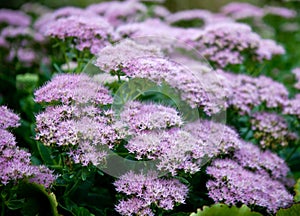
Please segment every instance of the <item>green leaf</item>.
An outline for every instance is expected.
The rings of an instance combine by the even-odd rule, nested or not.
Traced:
[[[294,187],[295,194],[294,199],[295,202],[299,202],[300,200],[300,178],[299,178],[296,183]]]
[[[42,143],[38,142],[37,143],[37,148],[41,157],[43,161],[46,165],[58,165],[59,163],[59,161],[55,160],[52,155],[51,149],[48,147],[43,145]]]
[[[197,213],[193,213],[189,216],[229,216],[227,215],[234,216],[259,216],[262,214],[255,212],[251,212],[251,209],[245,205],[241,205],[243,206],[239,208],[235,206],[230,207],[224,204],[215,204],[211,206],[210,207],[206,206],[203,207],[203,210],[199,209],[198,208]]]
[[[300,205],[299,203],[297,204],[292,205],[290,208],[285,209],[281,209],[277,212],[276,216],[299,216],[300,210]]]
[[[75,208],[73,211],[74,215],[79,216],[94,216],[94,214],[90,213],[89,210],[83,207],[77,207],[79,208]]]
[[[55,195],[52,193],[49,194],[42,185],[37,184],[33,183],[24,182],[19,185],[17,193],[19,198],[24,199],[24,203],[21,208],[21,211],[22,215],[27,216],[43,215],[44,216],[58,216],[57,206],[58,204],[56,200]]]
[[[26,199],[20,199],[16,200],[10,200],[5,203],[7,207],[11,210],[16,210],[22,208],[24,204],[25,200]]]

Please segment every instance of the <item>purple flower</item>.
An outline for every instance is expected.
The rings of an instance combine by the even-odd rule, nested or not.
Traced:
[[[178,39],[180,40],[183,35],[189,33],[189,30],[178,28],[172,27],[158,19],[148,19],[143,22],[133,23],[129,23],[119,26],[116,30],[117,33],[124,38],[128,38],[140,40],[145,44],[149,44],[154,45],[159,48],[166,50],[170,50],[174,49],[174,47],[178,46]]]
[[[278,209],[287,207],[293,203],[293,197],[279,181],[273,180],[266,174],[257,174],[245,169],[236,162],[228,159],[217,159],[207,169],[207,173],[212,176],[212,179],[207,182],[208,195],[216,202],[222,202],[233,205],[241,203],[248,205],[257,205],[266,208],[269,213],[275,213]]]
[[[250,113],[253,108],[264,103],[265,103],[268,108],[282,108],[286,105],[288,98],[288,92],[284,85],[275,81],[270,78],[263,76],[253,77],[246,75],[239,74],[239,75],[228,73],[223,74],[228,77],[228,86],[230,94],[228,98],[229,98],[229,104],[238,109],[241,114]]]
[[[110,2],[102,2],[97,4],[93,4],[88,7],[87,6],[87,11],[92,11],[90,12],[96,13],[105,17],[109,22],[111,24],[114,26],[118,26],[125,23],[137,21],[141,20],[143,15],[146,15],[147,11],[147,7],[141,3],[137,1],[125,1],[123,2],[114,1]]]
[[[72,106],[62,105],[64,106],[49,107],[43,112],[36,116],[36,139],[40,141],[45,145],[55,147],[65,146],[70,158],[76,163],[80,163],[85,166],[91,163],[96,166],[103,163],[107,154],[107,150],[113,147],[119,143],[119,140],[124,139],[127,135],[123,126],[114,121],[114,117],[112,111],[103,111],[93,106]]]
[[[245,60],[245,54],[253,56],[253,59],[259,61],[265,60],[269,60],[273,55],[284,54],[284,49],[273,41],[268,39],[263,39],[257,34],[253,32],[249,26],[245,24],[237,23],[223,22],[225,23],[218,23],[209,25],[204,28],[203,31],[199,31],[198,36],[193,35],[190,39],[186,39],[189,44],[199,51],[201,55],[217,65],[217,67],[223,68],[229,65],[242,64]]]
[[[182,100],[187,102],[192,108],[199,107],[203,108],[206,114],[217,113],[225,107],[226,107],[226,102],[223,89],[222,76],[204,65],[201,64],[194,68],[189,68],[172,61],[166,59],[154,57],[144,57],[142,58],[138,58],[126,63],[122,71],[130,78],[138,78],[147,79],[156,83],[159,85],[165,82],[179,93]]]
[[[300,94],[298,94],[292,99],[288,100],[286,106],[284,108],[284,114],[293,115],[297,116],[300,120]]]
[[[188,131],[196,140],[200,140],[203,142],[202,147],[203,151],[211,158],[212,158],[220,154],[228,154],[239,149],[241,142],[238,135],[236,131],[227,126],[223,124],[212,121],[203,120],[199,120],[199,121],[188,123],[184,126],[184,130]]]
[[[0,129],[5,129],[11,127],[16,127],[20,125],[19,122],[20,119],[18,115],[15,114],[5,106],[0,106]]]
[[[181,118],[179,113],[175,109],[156,104],[144,104],[136,101],[132,101],[125,104],[124,110],[120,114],[121,121],[122,121],[129,125],[130,129],[135,132],[138,133],[145,130],[164,129],[181,126],[183,124],[183,120]]]
[[[44,32],[44,35],[65,40],[69,38],[73,40],[77,49],[81,51],[87,48],[93,54],[98,53],[101,49],[110,44],[110,39],[114,34],[111,26],[105,19],[101,17],[96,15],[92,16],[82,15],[74,15],[63,18],[60,18],[47,24],[47,27]]]
[[[24,179],[28,179],[32,182],[44,185],[46,187],[50,187],[56,178],[51,170],[43,166],[33,166],[30,160],[31,154],[21,149],[16,145],[16,141],[14,136],[4,128],[14,126],[14,127],[18,126],[19,117],[11,112],[5,107],[1,106],[0,109],[1,116],[4,117],[1,121],[0,136],[0,167],[1,173],[0,180],[0,184],[6,185],[11,182],[15,183],[19,180]]]
[[[221,18],[220,15],[214,14],[206,10],[194,9],[193,10],[189,10],[177,12],[166,17],[166,20],[169,24],[174,25],[177,23],[184,21],[186,22],[187,21],[199,20],[203,22],[203,26],[198,26],[201,27],[217,22],[228,22],[232,21],[228,18],[222,16]]]
[[[297,16],[297,12],[294,10],[293,10],[286,8],[282,7],[266,6],[265,8],[264,6],[264,11],[267,16],[269,14],[279,16],[285,18],[295,18]]]
[[[235,160],[242,166],[255,172],[259,174],[269,175],[270,178],[284,182],[286,182],[286,177],[289,171],[290,171],[287,165],[284,160],[274,153],[268,150],[264,151],[261,150],[256,146],[250,143],[242,142],[240,149],[235,152],[234,155]]]
[[[118,180],[114,184],[118,193],[123,193],[131,198],[121,200],[116,206],[116,210],[122,215],[130,215],[134,214],[141,215],[154,215],[149,206],[154,206],[166,210],[172,210],[174,207],[176,205],[185,203],[188,191],[188,187],[176,179],[158,179],[156,173],[148,173],[147,175],[141,174],[137,174],[130,172],[125,174]]]
[[[46,102],[46,103],[57,102],[61,102],[64,104],[69,104],[73,102],[80,104],[89,103],[89,102],[101,105],[111,104],[113,100],[108,90],[104,87],[100,85],[91,78],[84,74],[78,75],[70,75],[64,74],[55,76],[52,80],[42,87],[35,92],[35,101],[39,103]]]
[[[12,10],[8,9],[0,9],[0,23],[2,23],[13,26],[29,26],[31,22],[31,20],[30,16],[27,15],[21,11]]]
[[[116,71],[121,70],[127,62],[131,61],[137,58],[153,56],[158,56],[162,57],[163,55],[162,51],[158,48],[154,46],[149,45],[145,45],[139,44],[129,39],[124,39],[126,40],[123,40],[119,43],[115,45],[110,45],[104,48],[98,53],[97,58],[95,64],[97,66],[102,70],[107,71],[105,72]]]
[[[157,168],[161,171],[171,173],[174,177],[180,169],[187,173],[195,173],[200,170],[200,166],[204,159],[207,153],[205,147],[202,143],[202,140],[198,140],[194,138],[191,134],[185,131],[178,129],[172,129],[168,131],[151,131],[139,134],[130,139],[125,147],[129,150],[130,153],[134,153],[137,159],[144,159],[157,160]]]
[[[253,113],[251,122],[252,126],[252,130],[254,130],[254,136],[259,142],[262,148],[267,148],[276,149],[279,147],[284,147],[288,145],[290,140],[291,141],[297,139],[297,135],[288,131],[288,125],[284,118],[274,113],[259,112],[254,114]]]
[[[296,89],[300,89],[300,68],[296,68],[292,70],[292,73],[295,75],[297,82],[294,86]]]
[[[252,5],[248,3],[240,2],[232,2],[222,7],[221,10],[222,13],[231,17],[235,19],[236,20],[252,17],[256,17],[261,18],[264,14],[264,10],[259,7]]]
[[[42,33],[44,33],[47,28],[49,23],[54,22],[58,19],[61,18],[66,18],[70,16],[80,16],[87,15],[85,16],[92,15],[96,15],[91,12],[86,11],[83,9],[71,6],[67,6],[58,9],[53,12],[47,13],[37,19],[37,20],[34,24],[34,28],[38,31]]]

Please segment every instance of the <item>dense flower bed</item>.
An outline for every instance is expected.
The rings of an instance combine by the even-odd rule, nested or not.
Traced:
[[[0,71],[0,174],[1,215],[203,215],[208,212],[212,215],[219,215],[221,207],[229,215],[289,215],[294,211],[300,212],[299,202],[300,192],[300,152],[299,148],[300,110],[300,66],[299,27],[300,13],[291,7],[268,6],[260,7],[246,3],[230,3],[214,13],[203,9],[195,9],[172,13],[163,6],[163,1],[126,0],[103,2],[80,8],[69,6],[53,10],[41,5],[28,3],[18,10],[0,9],[0,53],[2,61]]]

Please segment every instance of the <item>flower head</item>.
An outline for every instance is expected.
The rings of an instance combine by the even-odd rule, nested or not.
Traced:
[[[78,75],[71,75],[65,74],[63,75],[58,75],[54,77],[51,81],[39,89],[35,93],[35,101],[39,103],[45,102],[46,103],[56,102],[60,102],[64,104],[69,104],[73,102],[80,104],[93,103],[104,105],[111,104],[112,102],[112,98],[107,89],[96,82],[91,78],[84,74]]]
[[[15,114],[5,106],[0,106],[0,129],[5,129],[11,127],[15,127],[19,126],[19,120],[20,120],[19,116]]]
[[[125,215],[139,214],[140,215],[154,215],[154,213],[150,210],[150,206],[154,205],[158,208],[166,210],[172,210],[175,206],[175,205],[184,203],[187,196],[188,191],[188,187],[183,184],[177,179],[158,179],[156,173],[141,174],[137,174],[130,172],[125,174],[118,180],[114,183],[117,192],[122,193],[131,197],[121,201],[117,204],[116,209],[120,214]]]

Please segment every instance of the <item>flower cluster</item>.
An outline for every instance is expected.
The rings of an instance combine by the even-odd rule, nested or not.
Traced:
[[[210,72],[213,74],[210,78],[214,77],[212,84],[204,74],[206,74],[212,70],[204,65],[196,71],[172,61],[166,59],[154,57],[149,57],[147,58],[139,58],[127,63],[123,70],[128,77],[135,78],[143,78],[148,79],[160,85],[165,82],[170,86],[179,92],[182,100],[187,102],[192,108],[201,107],[207,114],[216,113],[226,107],[226,102],[223,94],[217,94],[223,91],[220,77],[214,71]]]
[[[292,99],[288,100],[286,106],[284,108],[284,114],[293,115],[298,117],[299,120],[300,118],[300,94],[298,94]]]
[[[5,129],[6,129],[10,127],[15,127],[19,126],[19,120],[20,120],[19,116],[10,111],[6,106],[0,106],[0,128]]]
[[[289,142],[296,139],[297,135],[293,133],[289,132],[287,123],[283,117],[275,113],[259,112],[252,114],[252,118],[251,122],[252,126],[252,130],[254,131],[254,138],[258,140],[261,147],[264,148],[270,148],[274,150],[278,148],[280,148],[288,146]]]
[[[14,127],[18,126],[19,117],[6,108],[7,107],[0,106],[0,167],[1,171],[0,184],[6,185],[11,182],[16,182],[22,179],[29,179],[29,181],[44,185],[46,187],[50,187],[56,178],[53,174],[51,170],[44,166],[36,166],[32,165],[30,160],[31,154],[21,149],[16,145],[16,141],[14,136],[10,132],[6,130],[9,127]]]
[[[250,143],[242,142],[240,146],[239,150],[235,151],[234,155],[234,159],[243,167],[260,174],[267,175],[272,179],[280,181],[284,184],[288,182],[287,175],[290,170],[284,160],[274,153],[268,150],[264,151],[260,150],[260,148]]]
[[[36,116],[36,139],[49,146],[56,147],[60,147],[65,146],[68,153],[75,163],[80,163],[84,165],[93,164],[98,165],[103,163],[107,154],[107,150],[117,144],[120,139],[124,138],[125,134],[121,133],[123,126],[114,122],[114,113],[110,110],[105,110],[98,107],[104,105],[112,103],[112,98],[109,94],[108,90],[96,82],[91,78],[85,75],[61,75],[53,78],[53,80],[35,92],[35,100],[40,103],[45,102],[49,103],[54,102],[63,103],[63,105],[55,106],[48,106],[45,111]]]
[[[92,103],[106,105],[111,104],[113,100],[107,89],[100,85],[90,77],[84,74],[78,75],[70,75],[64,74],[66,75],[59,75],[55,76],[52,80],[39,89],[35,91],[35,101],[39,103],[44,103],[59,102],[65,104],[69,104],[73,103],[82,104]]]
[[[3,24],[10,26],[18,26],[27,27],[29,26],[31,22],[31,18],[23,12],[22,11],[18,11],[7,9],[1,9],[0,12],[0,23]]]
[[[300,68],[296,68],[294,69],[293,69],[292,73],[295,75],[297,82],[294,86],[296,89],[300,89]]]
[[[214,14],[206,10],[194,9],[195,10],[190,10],[182,11],[172,14],[166,17],[166,21],[170,24],[175,26],[184,27],[196,27],[198,28],[212,24],[216,22],[230,22],[231,20],[223,16]],[[189,26],[193,24],[195,25],[191,26]]]
[[[89,16],[85,15],[77,16],[69,16],[64,18],[60,18],[54,22],[48,23],[47,28],[44,33],[45,35],[63,40],[70,38],[75,45],[77,49],[81,51],[87,49],[93,54],[97,53],[104,47],[110,43],[110,38],[113,38],[113,33],[112,28],[108,22],[103,18],[99,16]]]
[[[224,23],[217,23],[209,25],[199,32],[197,37],[194,36],[186,41],[191,45],[200,52],[200,54],[208,59],[219,67],[223,68],[229,65],[233,65],[240,64],[247,60],[250,55],[258,61],[269,60],[274,55],[284,54],[285,52],[284,48],[273,41],[268,39],[263,39],[257,34],[252,31],[250,26],[245,24],[237,23],[226,22]],[[244,57],[248,56],[247,58]]]
[[[279,16],[285,18],[294,18],[296,15],[296,11],[286,8],[282,7],[266,6],[262,8],[252,5],[248,3],[237,2],[233,2],[226,5],[221,9],[222,13],[231,17],[236,20],[239,20],[247,18],[261,18],[269,14]]]
[[[231,17],[236,20],[238,20],[250,17],[262,17],[264,14],[264,10],[256,6],[252,5],[248,3],[240,2],[233,2],[226,5],[221,8],[221,12],[226,15]]]
[[[111,24],[114,26],[118,26],[125,23],[138,21],[142,19],[142,16],[145,16],[147,12],[147,7],[143,4],[137,1],[125,1],[123,2],[114,1],[110,2],[103,2],[95,4],[93,4],[87,7],[87,10],[105,17],[109,22]]]
[[[130,197],[131,198],[120,200],[116,207],[116,211],[123,215],[129,216],[130,215],[141,215],[146,216],[150,215],[155,216],[154,212],[151,210],[150,206],[154,205],[156,208],[168,210],[172,210],[175,206],[175,205],[185,203],[187,196],[188,191],[188,187],[183,184],[177,179],[162,179],[158,178],[156,173],[141,174],[137,174],[130,172],[125,174],[118,180],[114,183],[117,192],[121,192]]]
[[[150,46],[141,45],[130,41],[126,41],[117,45],[103,49],[98,55],[95,65],[106,71],[112,71],[121,70],[128,78],[138,78],[147,79],[161,85],[162,83],[166,83],[180,93],[182,100],[188,102],[192,108],[199,107],[203,108],[205,112],[209,114],[218,112],[227,106],[226,99],[226,89],[224,92],[224,78],[220,73],[213,71],[204,64],[191,61],[188,62],[189,68],[163,57],[161,51]],[[127,52],[131,43],[131,50]]]
[[[29,26],[31,22],[31,18],[22,12],[4,9],[0,12],[0,24],[1,20],[5,23],[4,28],[0,28],[0,47],[6,54],[4,58],[6,62],[12,62],[16,60],[21,63],[25,66],[28,67],[41,61],[46,63],[46,58],[44,54],[43,45],[45,43],[45,39],[42,35],[35,31]]]
[[[286,189],[283,184],[278,181],[272,179],[267,175],[260,174],[252,172],[244,168],[235,161],[228,159],[217,159],[207,169],[207,173],[213,177],[213,179],[208,181],[207,185],[209,196],[216,202],[222,202],[234,205],[239,203],[243,203],[247,205],[255,205],[265,207],[269,213],[276,212],[281,207],[288,207],[293,201],[293,197]]]
[[[163,54],[161,50],[155,46],[139,44],[129,39],[126,39],[115,45],[111,45],[104,48],[98,53],[97,58],[95,62],[95,65],[105,72],[116,72],[120,70],[125,67],[126,63],[138,58],[148,57],[152,56],[163,57]]]
[[[202,151],[206,153],[209,158],[212,158],[216,156],[222,154],[220,155],[228,154],[234,151],[239,149],[240,145],[240,140],[238,135],[235,130],[221,123],[219,123],[212,121],[202,120],[197,122],[187,123],[184,127],[184,129],[193,135],[196,140],[200,140],[203,142]]]
[[[269,108],[282,108],[286,105],[288,98],[288,91],[283,84],[275,81],[268,77],[262,76],[257,77],[253,77],[246,75],[241,75],[243,74],[236,75],[228,73],[223,74],[228,77],[229,88],[231,93],[228,98],[229,100],[229,104],[238,109],[242,113],[250,113],[253,108],[257,106],[265,104]]]
[[[120,115],[122,121],[129,125],[129,128],[133,131],[137,133],[146,130],[165,129],[173,127],[179,127],[184,123],[180,116],[179,112],[172,108],[156,104],[143,104],[137,101],[133,101],[125,104],[124,109]]]
[[[207,150],[202,143],[202,140],[196,140],[194,136],[187,132],[182,130],[176,129],[172,129],[168,131],[151,131],[137,135],[128,141],[126,147],[130,152],[135,154],[137,159],[141,159],[146,158],[146,159],[157,160],[157,167],[159,171],[170,173],[174,176],[181,170],[187,173],[193,174],[200,170],[200,166],[205,158],[209,153],[206,152]]]

